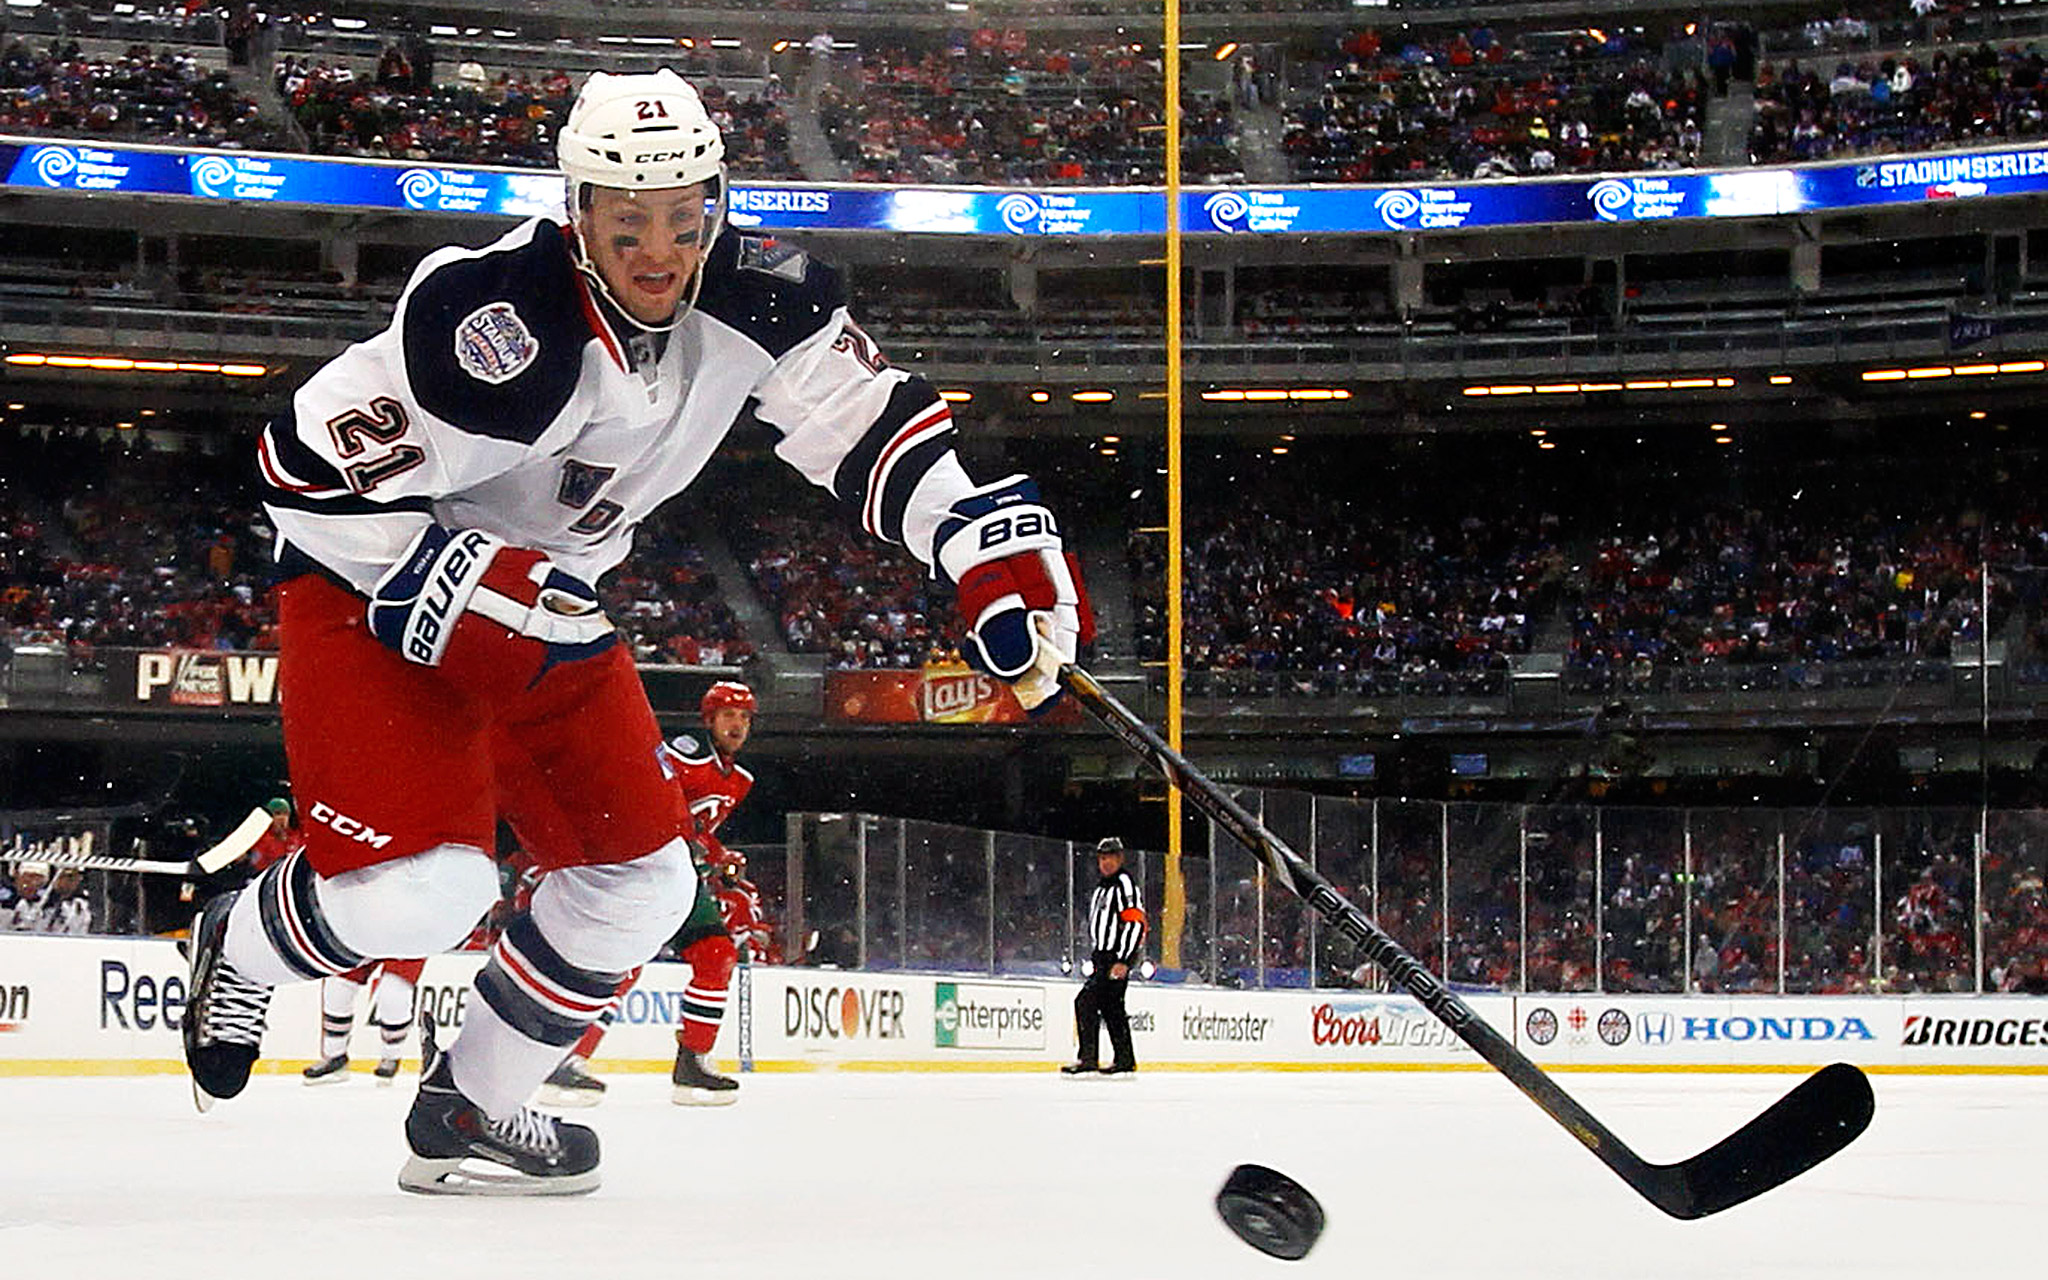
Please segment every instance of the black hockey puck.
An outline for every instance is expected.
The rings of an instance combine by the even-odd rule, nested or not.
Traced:
[[[1217,1211],[1234,1233],[1255,1249],[1282,1260],[1300,1260],[1312,1249],[1326,1224],[1323,1210],[1313,1195],[1287,1175],[1256,1164],[1240,1164],[1232,1172],[1216,1198]]]

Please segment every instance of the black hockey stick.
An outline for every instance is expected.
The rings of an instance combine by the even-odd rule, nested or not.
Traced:
[[[1688,1160],[1664,1166],[1647,1162],[1596,1119],[1355,905],[1343,898],[1313,868],[1078,666],[1061,667],[1061,683],[1091,714],[1264,863],[1270,873],[1347,938],[1645,1199],[1674,1218],[1693,1219],[1716,1213],[1776,1187],[1827,1159],[1862,1134],[1872,1117],[1875,1102],[1866,1076],[1852,1064],[1838,1063],[1823,1068],[1726,1139]]]

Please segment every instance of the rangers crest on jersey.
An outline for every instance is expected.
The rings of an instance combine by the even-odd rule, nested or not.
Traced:
[[[464,370],[477,379],[495,385],[509,381],[534,363],[540,352],[540,343],[509,301],[496,301],[474,310],[457,325],[454,338],[457,361]]]
[[[803,282],[808,272],[809,262],[807,255],[795,246],[782,243],[771,237],[741,236],[738,265],[741,269],[757,271],[797,283]]]
[[[593,465],[571,459],[564,462],[557,492],[557,501],[571,508],[580,509],[587,505],[596,494],[617,472],[618,467]]]

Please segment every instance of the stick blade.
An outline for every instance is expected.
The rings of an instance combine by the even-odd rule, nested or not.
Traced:
[[[1817,1072],[1725,1140],[1685,1162],[1659,1169],[1658,1187],[1644,1192],[1662,1210],[1683,1220],[1704,1217],[1751,1199],[1813,1168],[1847,1146],[1866,1129],[1874,1113],[1874,1097],[1866,1075],[1853,1065],[1837,1062]]]

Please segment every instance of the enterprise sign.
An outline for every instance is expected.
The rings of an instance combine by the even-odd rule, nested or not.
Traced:
[[[1181,192],[1180,222],[1188,233],[1238,235],[1423,232],[1441,229],[1778,215],[1865,205],[2017,195],[2048,191],[2048,146],[1761,169],[1670,172],[1450,184],[1201,188]],[[461,167],[0,138],[0,164],[8,187],[516,217],[562,214],[564,186],[554,171]],[[770,230],[820,229],[1033,238],[1163,234],[1166,198],[1158,188],[989,188],[736,184],[728,213],[736,226]]]

